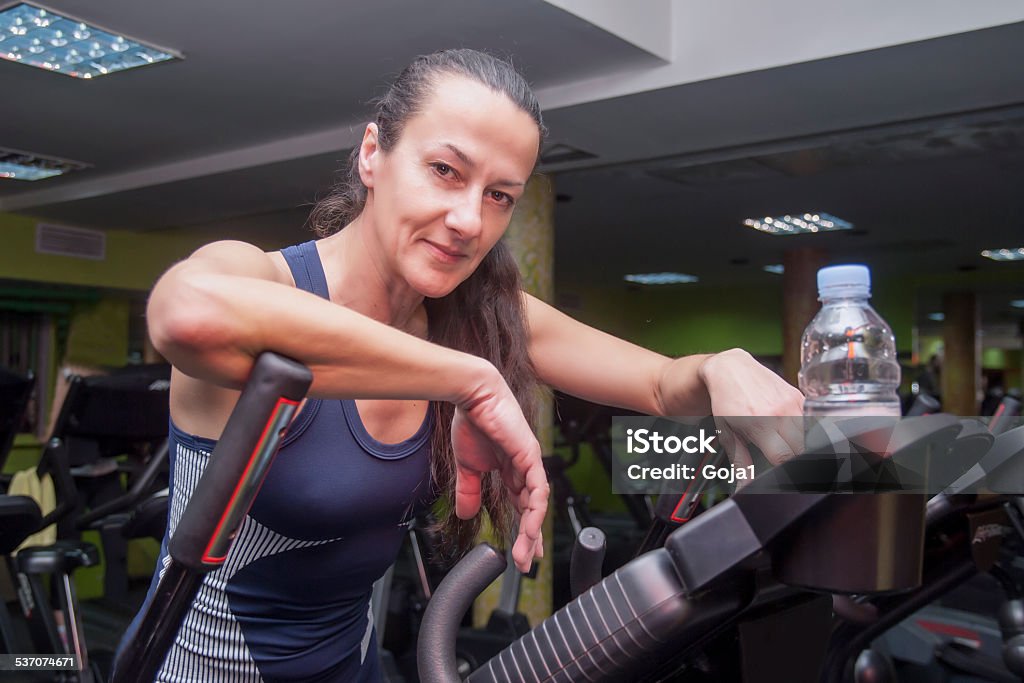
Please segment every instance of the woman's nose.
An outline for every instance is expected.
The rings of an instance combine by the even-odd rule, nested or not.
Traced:
[[[458,233],[464,239],[470,239],[478,236],[482,228],[482,199],[479,192],[466,192],[458,194],[458,199],[449,209],[447,213],[445,223],[448,228]]]

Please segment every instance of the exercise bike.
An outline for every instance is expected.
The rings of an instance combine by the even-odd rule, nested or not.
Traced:
[[[855,681],[857,659],[873,635],[865,624],[835,621],[832,596],[857,596],[855,605],[878,609],[873,628],[884,630],[901,612],[925,604],[980,568],[972,556],[976,535],[943,536],[948,541],[938,555],[925,545],[944,525],[963,526],[974,512],[1003,510],[1004,494],[972,493],[951,507],[935,501],[926,515],[928,495],[921,493],[850,494],[833,489],[792,495],[793,482],[821,481],[820,472],[838,468],[828,444],[812,444],[805,454],[763,474],[738,493],[669,533],[662,547],[647,552],[595,584],[546,621],[468,677],[468,681],[592,681],[684,679],[698,681]],[[488,546],[480,546],[455,567],[438,589],[427,610],[418,654],[423,683],[448,683],[459,680],[451,662],[451,629],[480,589],[504,566],[503,558]],[[949,453],[964,425],[951,415],[932,415],[890,424],[886,441],[894,446],[885,456],[896,466],[910,462],[938,461]],[[1017,469],[1024,446],[1024,430],[1016,429],[1001,436],[1007,468]],[[1024,666],[1018,651],[1024,637],[1011,626],[1005,635],[1009,665]],[[1002,482],[1021,490],[1024,473],[1006,471]],[[843,434],[848,439],[872,434],[872,427],[860,422],[861,434]],[[1003,537],[989,534],[983,544],[1000,544]]]

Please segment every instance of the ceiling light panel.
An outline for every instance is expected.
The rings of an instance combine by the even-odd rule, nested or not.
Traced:
[[[32,181],[60,175],[72,171],[88,168],[88,164],[45,156],[21,151],[0,148],[0,179],[8,179]]]
[[[79,78],[87,79],[181,57],[167,50],[147,45],[127,37],[28,3],[22,3],[0,11],[0,58]]]
[[[771,265],[765,265],[763,268],[764,271],[774,274],[780,275],[784,274],[784,266],[781,264],[773,264]]]
[[[853,229],[853,224],[829,214],[805,213],[801,215],[787,215],[780,217],[749,218],[743,221],[744,225],[763,232],[776,235],[785,235],[836,231]]]
[[[983,250],[981,253],[982,256],[995,261],[1020,261],[1024,260],[1024,246],[1017,248],[1007,248],[987,250]]]
[[[660,272],[662,273],[630,274],[623,277],[628,282],[649,285],[663,285],[698,282],[698,278],[692,275],[670,272]]]

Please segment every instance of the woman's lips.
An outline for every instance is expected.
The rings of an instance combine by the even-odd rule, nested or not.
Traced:
[[[433,255],[442,262],[451,264],[456,263],[462,259],[466,258],[466,254],[455,248],[440,245],[425,239],[424,241]]]

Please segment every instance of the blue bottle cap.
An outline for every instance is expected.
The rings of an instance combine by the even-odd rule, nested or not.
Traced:
[[[870,297],[870,272],[866,266],[857,264],[845,265],[831,266],[820,269],[817,274],[817,281],[819,300],[828,298],[849,297],[865,298]]]

